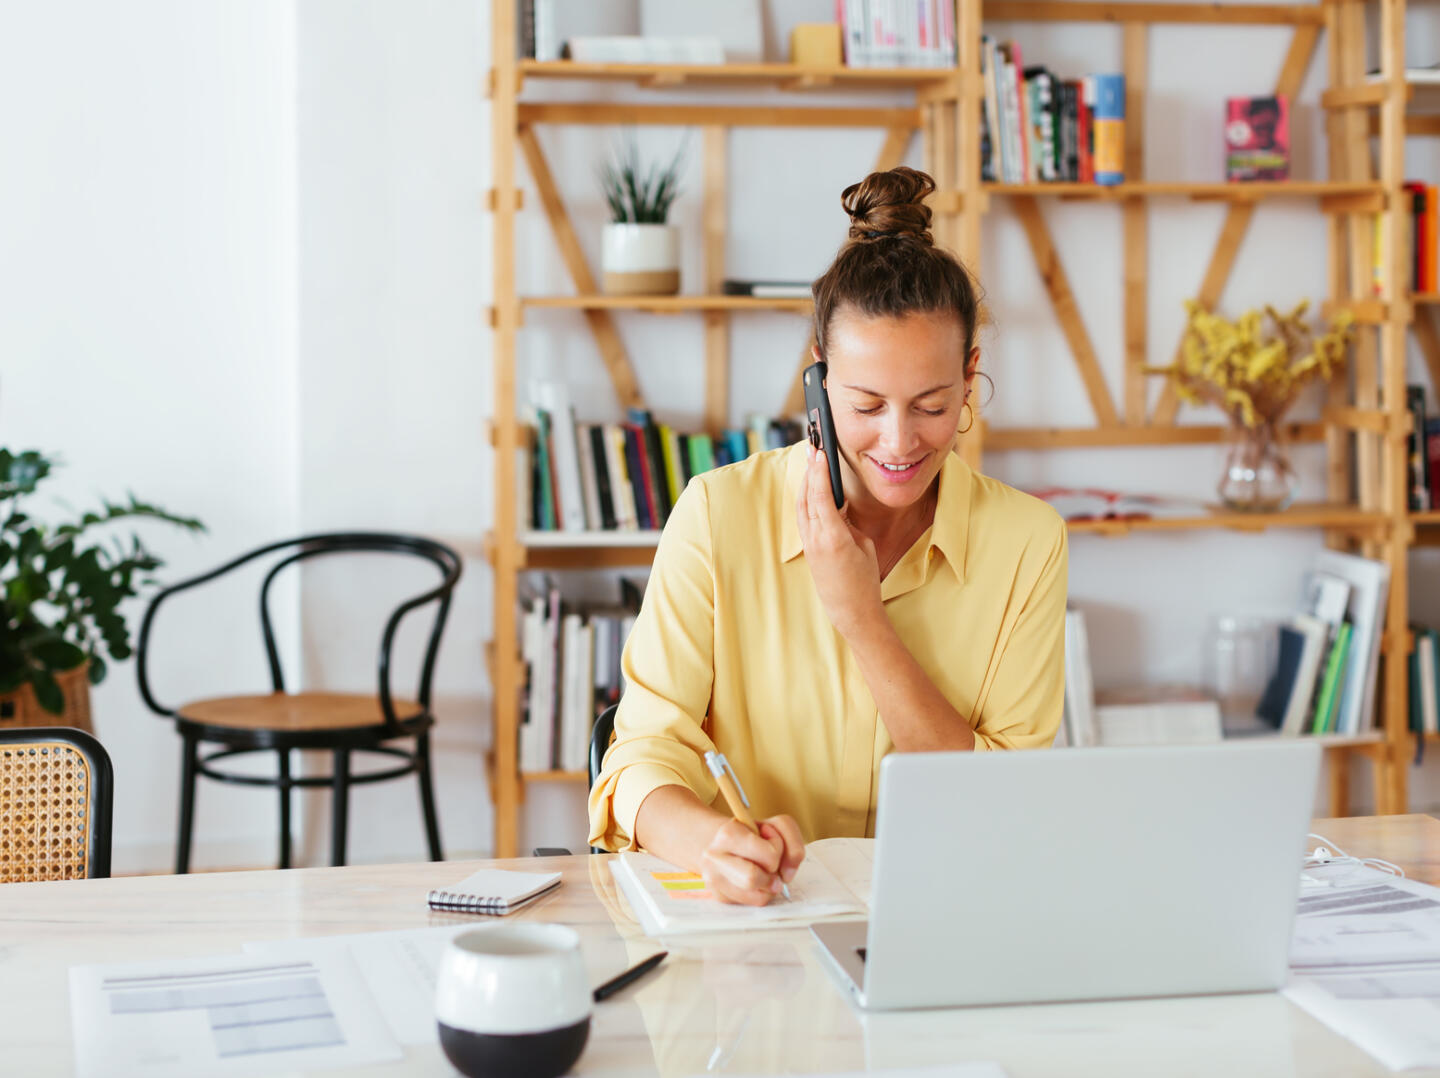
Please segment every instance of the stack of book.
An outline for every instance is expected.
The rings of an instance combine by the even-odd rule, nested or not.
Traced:
[[[861,68],[946,68],[955,66],[957,59],[953,3],[948,0],[837,0],[836,7],[840,19],[846,66]]]
[[[1440,222],[1440,186],[1410,180],[1403,185],[1409,201],[1410,217],[1408,262],[1409,266],[1409,281],[1405,282],[1414,293],[1433,294],[1440,290]],[[1373,232],[1372,253],[1372,292],[1378,296],[1386,285],[1386,247],[1383,215],[1377,214],[1372,217]]]
[[[1277,666],[1256,709],[1259,716],[1285,735],[1337,733],[1354,734],[1374,728],[1374,698],[1381,632],[1388,594],[1389,566],[1384,562],[1328,550],[1318,553],[1313,569],[1307,576],[1303,609],[1280,626]]]
[[[1415,645],[1409,657],[1409,729],[1418,735],[1422,744],[1426,734],[1435,735],[1440,734],[1440,684],[1440,636],[1435,629],[1417,625],[1411,625]]]
[[[1045,66],[1024,66],[1019,43],[998,43],[987,34],[982,39],[982,72],[985,89],[981,139],[982,180],[1004,183],[1071,182],[1113,184],[1124,181],[1124,75],[1100,74],[1062,81]]]
[[[648,409],[630,409],[625,423],[597,424],[577,423],[567,388],[559,382],[538,382],[533,388],[530,421],[535,433],[533,449],[522,457],[523,476],[521,518],[531,530],[568,532],[656,530],[662,528],[681,491],[694,475],[743,459],[753,453],[789,445],[803,437],[799,422],[755,416],[747,429],[728,429],[716,438],[707,433],[680,433],[667,424],[657,424]]]
[[[557,770],[578,771],[587,768],[589,743],[595,718],[607,707],[619,701],[622,687],[620,656],[639,609],[640,589],[629,580],[621,580],[622,601],[618,606],[582,609],[563,601],[557,583],[547,579],[538,591],[522,600],[521,651],[526,673],[519,744],[519,767],[523,773]]]

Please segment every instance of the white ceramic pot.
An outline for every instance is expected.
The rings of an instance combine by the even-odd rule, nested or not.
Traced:
[[[664,224],[638,223],[610,223],[605,225],[602,237],[602,285],[604,293],[618,295],[669,295],[679,292],[679,232],[675,226]]]

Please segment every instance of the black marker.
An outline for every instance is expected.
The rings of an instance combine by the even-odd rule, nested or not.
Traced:
[[[668,952],[662,951],[644,960],[635,966],[603,984],[593,991],[594,1002],[600,1002],[624,988],[658,966],[661,961],[667,956]]]

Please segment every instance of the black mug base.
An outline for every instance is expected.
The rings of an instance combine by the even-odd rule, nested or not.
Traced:
[[[555,1078],[566,1073],[579,1058],[588,1039],[590,1020],[589,1016],[574,1025],[536,1033],[512,1034],[479,1033],[449,1026],[443,1022],[438,1023],[441,1045],[450,1062],[468,1078],[509,1078],[520,1074],[531,1078]]]

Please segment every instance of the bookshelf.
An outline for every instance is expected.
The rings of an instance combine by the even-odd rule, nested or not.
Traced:
[[[1392,282],[1378,297],[1370,294],[1372,215],[1396,234],[1405,131],[1440,134],[1440,122],[1405,114],[1409,90],[1397,76],[1370,83],[1365,76],[1365,7],[1361,0],[1289,5],[1001,0],[955,0],[957,69],[805,69],[774,63],[712,66],[589,64],[517,59],[514,6],[500,0],[492,4],[493,69],[491,78],[494,241],[494,367],[495,529],[485,545],[494,570],[494,643],[488,652],[494,695],[494,736],[489,778],[495,806],[495,855],[517,855],[520,810],[527,782],[584,782],[584,772],[553,771],[520,775],[517,749],[523,669],[516,644],[518,577],[529,569],[643,567],[652,559],[658,533],[536,533],[518,519],[515,458],[526,438],[517,416],[516,343],[528,310],[567,309],[582,311],[623,408],[645,404],[611,316],[619,310],[703,320],[705,428],[718,432],[728,419],[729,320],[756,311],[809,314],[810,301],[722,295],[727,137],[737,127],[876,128],[886,133],[874,169],[900,164],[914,136],[923,148],[923,166],[938,182],[932,201],[935,237],[983,276],[979,238],[985,215],[996,200],[1007,200],[1017,213],[1097,417],[1093,427],[998,429],[981,422],[961,441],[960,454],[978,467],[984,450],[1215,444],[1227,437],[1225,427],[1175,425],[1179,401],[1169,390],[1150,408],[1141,369],[1147,362],[1147,213],[1157,199],[1221,203],[1225,216],[1195,297],[1215,306],[1255,213],[1268,201],[1309,200],[1327,224],[1331,307],[1348,306],[1361,322],[1353,390],[1335,385],[1319,421],[1288,426],[1291,439],[1326,445],[1328,486],[1326,501],[1262,515],[1217,511],[1178,518],[1072,524],[1072,533],[1115,536],[1154,531],[1320,529],[1330,545],[1386,559],[1392,570],[1392,597],[1384,634],[1379,729],[1347,737],[1327,736],[1332,815],[1347,813],[1349,760],[1360,755],[1372,764],[1379,812],[1404,812],[1407,751],[1405,559],[1412,533],[1429,530],[1440,540],[1440,518],[1412,521],[1406,511],[1404,345],[1411,314],[1434,297],[1404,296]],[[1291,28],[1274,89],[1294,98],[1324,36],[1333,83],[1324,95],[1330,180],[1240,184],[1150,182],[1142,174],[1149,28],[1161,23]],[[982,16],[1003,21],[1111,23],[1121,37],[1126,89],[1126,183],[1112,187],[1068,183],[1002,184],[981,182],[979,120],[984,88],[979,76]],[[699,128],[703,160],[704,286],[699,294],[662,297],[601,295],[534,129],[541,124],[685,125]],[[1057,200],[1120,204],[1123,235],[1124,384],[1112,399],[1038,203]],[[516,216],[522,209],[516,171],[525,162],[560,255],[574,285],[574,295],[520,296],[515,290]],[[1403,51],[1403,0],[1379,0],[1385,72],[1398,72]],[[590,87],[620,81],[657,94],[684,89],[684,102],[589,101]],[[826,91],[843,92],[850,102],[868,89],[909,92],[909,105],[826,105]],[[525,84],[544,80],[553,99],[573,88],[574,100],[526,101]],[[798,377],[780,412],[802,411]],[[1370,136],[1380,141],[1379,161],[1370,160]],[[730,90],[745,92],[744,104],[724,100]],[[1440,343],[1431,368],[1440,373]],[[771,96],[755,105],[757,88]]]

